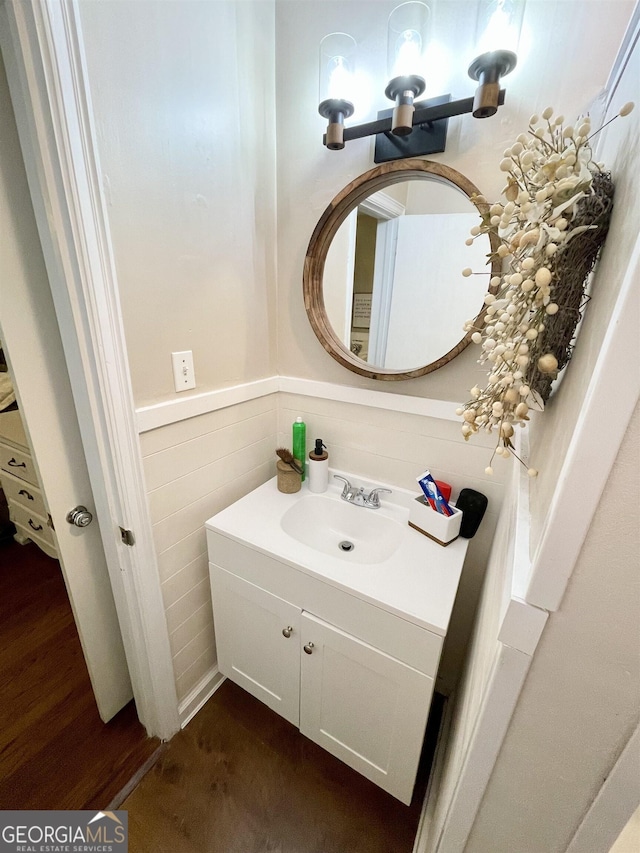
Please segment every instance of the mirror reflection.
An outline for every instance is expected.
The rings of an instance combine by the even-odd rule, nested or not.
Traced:
[[[482,308],[489,281],[487,257],[491,250],[488,236],[484,235],[476,239],[471,247],[465,245],[471,228],[479,223],[478,211],[465,192],[453,183],[426,174],[401,180],[366,195],[348,215],[336,232],[327,251],[322,280],[322,293],[328,321],[336,337],[364,366],[398,372],[413,371],[440,360],[462,342],[464,321],[476,316]],[[464,278],[461,273],[464,266],[486,274]]]

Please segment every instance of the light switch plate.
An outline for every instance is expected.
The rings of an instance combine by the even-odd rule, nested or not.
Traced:
[[[175,390],[178,392],[195,388],[196,385],[193,362],[193,355],[192,351],[184,351],[182,352],[176,352],[172,353],[172,359]]]

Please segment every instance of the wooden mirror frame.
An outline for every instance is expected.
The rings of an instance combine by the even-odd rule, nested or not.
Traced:
[[[305,306],[310,323],[323,348],[339,363],[355,373],[377,380],[404,380],[423,376],[447,364],[469,345],[472,332],[466,333],[456,345],[440,358],[424,366],[409,370],[395,370],[372,366],[357,357],[339,340],[330,323],[325,308],[323,292],[323,275],[327,253],[337,230],[351,212],[369,195],[388,186],[413,178],[450,184],[465,194],[482,215],[488,212],[488,203],[474,201],[473,197],[482,195],[473,183],[455,169],[433,161],[418,159],[407,159],[383,164],[361,175],[343,189],[326,208],[314,230],[305,257],[303,277],[303,289]],[[491,267],[491,276],[500,276],[501,262],[495,254]],[[490,233],[490,252],[496,253],[499,241],[497,235]],[[485,308],[481,306],[479,317],[484,315]]]

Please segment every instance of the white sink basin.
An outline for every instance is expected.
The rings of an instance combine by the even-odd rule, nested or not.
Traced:
[[[456,593],[468,540],[460,538],[443,548],[408,525],[409,509],[416,493],[392,486],[393,494],[381,494],[379,510],[356,506],[341,500],[342,484],[330,476],[329,489],[323,494],[309,493],[307,481],[297,494],[279,493],[274,477],[207,521],[210,560],[215,563],[217,549],[224,551],[224,539],[231,539],[274,559],[272,566],[276,574],[279,561],[444,636]],[[357,490],[361,485],[367,493],[374,487],[388,487],[385,483],[366,481],[347,472],[330,470],[348,478]],[[340,542],[353,543],[352,551],[341,550]]]
[[[355,506],[338,498],[321,495],[307,494],[290,507],[282,516],[280,523],[283,531],[301,543],[323,553],[353,562],[371,564],[383,562],[390,558],[400,545],[406,529],[399,521],[384,516],[380,510]]]

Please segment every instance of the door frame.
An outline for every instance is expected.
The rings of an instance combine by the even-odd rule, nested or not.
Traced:
[[[149,734],[168,740],[180,727],[171,652],[143,474],[116,273],[95,137],[77,0],[6,0],[1,43],[35,215],[49,278],[91,482],[138,714]],[[122,531],[132,531],[135,542],[132,548],[123,541]]]

